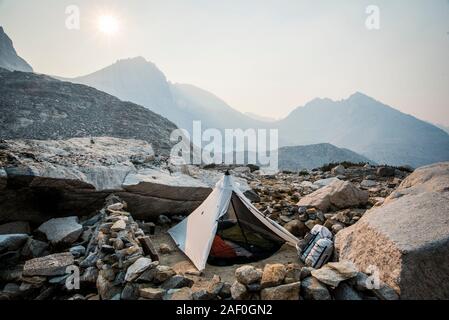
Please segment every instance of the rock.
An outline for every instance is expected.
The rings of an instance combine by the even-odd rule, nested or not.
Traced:
[[[286,267],[282,264],[268,264],[264,266],[262,278],[261,280],[261,284],[262,288],[272,287],[280,285],[283,281],[286,275],[287,271]]]
[[[98,269],[95,267],[88,267],[80,277],[80,282],[84,283],[95,284],[97,280],[98,276]]]
[[[192,290],[190,288],[186,287],[179,289],[174,289],[168,290],[166,294],[163,299],[166,300],[193,300],[192,294]]]
[[[300,280],[302,280],[311,276],[311,272],[315,269],[311,267],[302,267],[300,273]]]
[[[372,290],[373,292],[376,296],[377,297],[382,300],[397,300],[399,299],[399,295],[396,293],[394,289],[384,283],[381,283],[378,289],[375,288]]]
[[[157,261],[159,260],[159,257],[155,248],[151,240],[148,236],[140,236],[142,237],[138,237],[137,239],[141,245],[145,255],[149,255],[152,260]]]
[[[357,269],[353,263],[349,261],[341,261],[337,262],[331,262],[327,264],[320,269],[314,270],[311,272],[312,276],[319,280],[321,282],[335,288],[343,281],[356,277],[358,273]]]
[[[256,269],[255,267],[247,265],[246,265],[236,269],[235,274],[236,280],[245,285],[247,285],[258,282],[262,279],[262,272],[260,269]]]
[[[345,283],[340,283],[340,284],[333,292],[335,300],[362,300],[362,298],[359,293],[347,284]]]
[[[352,260],[362,272],[373,266],[377,266],[381,280],[396,291],[402,299],[444,299],[449,297],[449,234],[449,194],[448,190],[449,180],[449,162],[423,167],[418,169],[403,181],[398,189],[387,198],[382,206],[374,208],[365,213],[358,223],[339,232],[336,237],[335,243],[340,259]]]
[[[391,177],[395,175],[395,169],[391,167],[379,167],[377,170],[377,175],[380,177]]]
[[[227,299],[232,297],[231,292],[231,284],[224,282],[220,292],[219,293],[219,297],[222,299]]]
[[[290,263],[292,264],[287,264],[286,267],[287,272],[284,281],[284,283],[288,284],[289,283],[299,282],[300,281],[301,271],[301,266],[295,263]]]
[[[331,174],[335,176],[341,175],[345,175],[346,174],[346,170],[344,166],[343,165],[339,165],[331,169]]]
[[[316,187],[321,188],[329,185],[337,181],[341,181],[341,180],[335,177],[331,177],[333,178],[322,179],[315,181],[314,184]]]
[[[111,230],[117,232],[121,231],[126,229],[126,222],[123,220],[121,219],[117,221],[112,225]]]
[[[245,300],[249,298],[249,294],[247,290],[246,286],[237,281],[235,281],[231,287],[231,293],[232,299],[237,300]]]
[[[166,281],[173,276],[177,274],[176,273],[171,267],[167,266],[162,266],[160,265],[153,269],[151,269],[155,271],[153,279],[153,282],[157,284],[162,283],[165,281]]]
[[[53,245],[57,245],[61,244],[65,245],[69,245],[77,241],[83,231],[83,227],[78,222],[78,217],[71,216],[73,217],[59,218],[54,218],[44,223],[38,228],[38,232],[45,234],[47,240],[51,242]]]
[[[184,287],[192,287],[193,283],[194,283],[193,280],[192,280],[181,275],[174,275],[174,276],[164,282],[161,286],[162,288],[167,290],[172,289],[178,289]]]
[[[153,300],[162,300],[162,299],[164,296],[166,291],[164,289],[158,288],[142,288],[138,290],[141,297],[146,299]]]
[[[151,266],[152,260],[147,258],[141,257],[143,258],[140,258],[130,266],[127,270],[125,278],[126,281],[131,282],[138,278],[143,272]]]
[[[26,234],[8,234],[4,235],[0,235],[0,253],[6,252],[9,251],[14,251],[20,249],[27,241],[29,236]]]
[[[0,225],[0,235],[13,234],[30,234],[30,226],[28,222],[24,221],[18,221],[16,222],[12,222]]]
[[[7,284],[6,284],[1,293],[2,294],[4,294],[10,299],[17,299],[21,294],[22,293],[20,289],[19,285],[18,285],[14,283],[9,283]],[[0,296],[1,298],[1,295]]]
[[[326,286],[321,283],[316,279],[312,277],[308,277],[301,281],[301,290],[302,294],[306,300],[331,300],[331,297],[329,291],[326,287]]]
[[[319,224],[321,223],[317,220],[308,220],[305,224],[306,227],[310,230],[312,230],[315,225]]]
[[[70,253],[76,258],[78,258],[84,255],[86,250],[84,246],[80,245],[70,248]]]
[[[120,211],[123,209],[124,209],[124,204],[120,202],[119,202],[112,204],[107,207],[107,209],[109,212]]]
[[[26,261],[24,266],[23,273],[24,276],[57,276],[66,274],[66,268],[74,263],[73,255],[70,253],[59,253],[33,259]]]
[[[301,288],[300,282],[296,282],[294,283],[286,284],[275,287],[267,288],[261,290],[261,299],[264,300],[299,300],[300,286]]]
[[[223,283],[218,275],[214,275],[211,280],[201,280],[196,282],[192,287],[192,295],[194,300],[214,300],[222,290],[224,284]]]
[[[80,266],[80,267],[85,268],[91,267],[96,265],[97,262],[99,258],[98,257],[95,253],[91,252],[85,259],[81,261]]]
[[[368,203],[368,193],[355,187],[351,182],[338,180],[333,182],[327,186],[320,189],[306,196],[299,201],[297,205],[302,206],[314,207],[326,213],[331,207],[331,206],[342,209],[362,205]]]
[[[172,252],[172,248],[167,244],[165,243],[161,243],[159,247],[159,252],[162,254],[170,254]]]
[[[48,247],[49,247],[48,243],[30,238],[29,238],[26,244],[23,246],[22,251],[22,255],[27,258],[35,258],[43,256],[48,254]]]
[[[300,238],[304,237],[309,230],[307,226],[302,222],[298,220],[292,220],[284,225],[285,230],[286,229],[295,236]]]
[[[116,299],[116,296],[121,294],[122,289],[118,286],[115,286],[112,281],[108,279],[109,276],[105,270],[100,270],[96,283],[96,286],[98,291],[99,297],[103,300],[111,300]]]
[[[337,223],[337,224],[332,225],[331,229],[334,234],[336,234],[345,228],[344,227],[342,224]]]
[[[372,180],[363,180],[360,185],[362,186],[360,187],[367,188],[371,188],[377,186],[377,182]]]
[[[167,225],[171,223],[170,217],[169,219],[167,216],[163,215],[159,215],[158,219],[158,223],[161,225]]]
[[[10,267],[0,268],[0,282],[17,282],[21,281],[22,278],[23,266],[20,266],[16,265]]]

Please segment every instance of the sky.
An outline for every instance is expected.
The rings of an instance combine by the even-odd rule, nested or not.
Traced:
[[[308,0],[239,0],[214,1],[210,0],[101,0],[0,0],[0,23],[13,41],[18,53],[32,65],[36,72],[67,77],[73,77],[88,74],[124,58],[142,56],[156,64],[171,82],[193,84],[215,94],[237,110],[275,118],[285,117],[294,109],[317,97],[340,100],[359,90],[395,108],[424,120],[449,126],[449,0]],[[80,10],[80,30],[69,30],[66,26],[66,7],[75,4]],[[117,32],[111,36],[99,31],[98,19],[106,14],[118,20]],[[379,7],[379,29],[369,30],[365,23],[369,15],[365,11],[370,4]]]

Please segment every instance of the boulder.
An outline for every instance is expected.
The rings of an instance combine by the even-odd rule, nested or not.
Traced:
[[[295,283],[286,284],[275,287],[267,288],[261,290],[261,300],[299,300],[300,286],[301,288],[300,282],[293,282]]]
[[[245,285],[237,281],[235,281],[232,285],[230,290],[231,292],[232,299],[237,300],[244,300],[248,299],[250,295]]]
[[[379,167],[377,170],[377,175],[380,177],[391,177],[395,175],[395,169],[391,167]]]
[[[246,265],[236,269],[235,274],[236,280],[245,285],[247,285],[258,282],[262,279],[262,272],[260,269],[256,269],[255,267],[247,265]]]
[[[14,251],[20,249],[27,241],[29,237],[27,234],[9,234],[5,235],[0,235],[0,253],[6,252],[9,251]]]
[[[343,281],[356,277],[358,273],[358,271],[354,264],[350,261],[341,261],[337,262],[331,262],[327,264],[320,269],[318,269],[311,271],[312,276],[317,279],[321,282],[335,288]]]
[[[341,175],[345,175],[346,174],[346,170],[344,166],[342,165],[337,165],[337,166],[331,169],[331,174],[335,176]]]
[[[78,223],[78,217],[72,216],[73,217],[58,218],[54,218],[44,223],[39,227],[37,231],[43,233],[50,242],[54,245],[68,245],[73,243],[78,240],[83,230],[83,226]]]
[[[302,222],[298,220],[294,219],[296,220],[292,220],[284,225],[284,228],[294,235],[294,236],[302,238],[303,237],[309,232],[309,228]]]
[[[301,281],[301,290],[302,294],[306,300],[331,300],[331,297],[329,291],[326,286],[321,283],[316,279],[312,277],[307,277]]]
[[[373,267],[378,269],[381,280],[396,291],[402,299],[449,299],[449,162],[423,167],[418,169],[404,180],[396,191],[387,198],[382,206],[371,209],[354,225],[339,232],[336,237],[335,243],[340,259],[352,260],[362,272]]]
[[[261,280],[261,284],[262,288],[273,287],[282,284],[287,273],[287,271],[286,267],[282,264],[266,264],[263,270],[263,272]]]
[[[56,276],[65,275],[67,267],[73,265],[74,261],[73,255],[70,253],[59,253],[33,259],[26,261],[23,271],[23,276]]]
[[[363,180],[360,185],[362,186],[360,187],[367,188],[371,188],[377,186],[378,183],[376,181],[370,180]]]
[[[166,294],[163,299],[166,300],[181,300],[185,301],[189,300],[193,300],[192,294],[192,290],[190,288],[186,287],[179,289],[174,289],[168,290]]]
[[[165,294],[165,290],[160,288],[152,288],[148,287],[150,288],[143,288],[139,289],[139,293],[141,297],[146,299],[153,300],[162,300]]]
[[[164,282],[161,286],[163,288],[167,290],[172,289],[178,289],[184,287],[192,287],[194,281],[181,275],[174,275],[174,276]]]
[[[297,205],[300,206],[314,207],[326,213],[331,207],[335,207],[341,209],[367,204],[369,196],[367,192],[359,189],[350,182],[338,180],[306,196],[299,201]]]
[[[147,258],[141,257],[132,264],[127,270],[125,278],[126,281],[131,282],[138,278],[140,275],[152,265],[152,260]]]
[[[44,255],[48,252],[49,244],[46,242],[30,238],[29,238],[26,244],[23,246],[22,253],[23,256],[29,258],[35,258],[40,257]]]
[[[341,283],[333,292],[335,300],[362,300],[362,298],[359,293],[346,283]]]
[[[321,188],[329,185],[334,182],[338,181],[342,181],[341,180],[335,177],[330,177],[332,178],[321,179],[314,182],[314,185],[319,188]]]

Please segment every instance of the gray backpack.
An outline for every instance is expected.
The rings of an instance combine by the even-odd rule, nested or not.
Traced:
[[[316,225],[311,231],[304,239],[302,246],[298,248],[300,258],[307,266],[315,268],[319,268],[323,266],[331,258],[334,248],[332,238],[333,238],[332,233],[326,228],[320,225]]]

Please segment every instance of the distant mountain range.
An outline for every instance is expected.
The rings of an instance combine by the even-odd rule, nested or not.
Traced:
[[[0,25],[0,67],[11,71],[15,70],[27,72],[33,72],[32,68],[23,58],[19,57],[13,45],[12,41],[4,31]]]
[[[320,167],[327,164],[344,162],[345,161],[355,163],[367,163],[376,164],[367,158],[347,149],[339,148],[333,145],[326,143],[319,144],[303,146],[283,147],[279,149],[279,167],[281,170],[298,171],[304,169],[308,169],[308,170]]]
[[[116,63],[91,74],[73,79],[63,79],[71,82],[89,86],[117,97],[122,100],[133,102],[161,115],[180,127],[192,132],[192,120],[202,120],[202,129],[213,128],[221,129],[274,128],[279,130],[279,147],[329,143],[339,148],[349,149],[379,164],[408,165],[415,167],[432,163],[449,160],[449,135],[440,128],[399,111],[361,93],[355,93],[347,99],[336,101],[328,99],[316,99],[294,110],[284,119],[271,122],[257,116],[244,114],[234,109],[215,95],[192,85],[170,83],[156,65],[140,57],[130,59],[120,60]],[[8,57],[15,51],[9,38],[5,34],[1,39],[0,48],[8,48]],[[131,130],[130,137],[137,131],[130,122],[125,127]],[[15,55],[19,62],[23,60]],[[133,105],[120,102],[124,105]]]
[[[392,108],[361,93],[356,93],[345,100],[335,101],[328,99],[316,99],[307,104],[292,111],[285,119],[269,122],[239,112],[212,94],[191,85],[170,84],[156,66],[142,58],[120,60],[111,66],[89,75],[69,80],[74,82],[89,85],[124,99],[139,103],[168,118],[179,126],[191,131],[191,120],[202,120],[203,129],[209,127],[221,129],[228,128],[279,128],[279,146],[289,146],[330,143],[338,147],[350,149],[380,164],[403,165],[407,164],[415,167],[441,161],[449,160],[449,136],[439,128]]]
[[[0,138],[5,139],[49,139],[53,140],[77,137],[94,137],[103,136],[138,139],[150,142],[155,152],[168,155],[171,148],[169,137],[172,130],[177,129],[174,124],[161,116],[145,108],[129,102],[124,102],[115,97],[90,87],[57,80],[48,76],[16,71],[12,72],[0,68]]]

